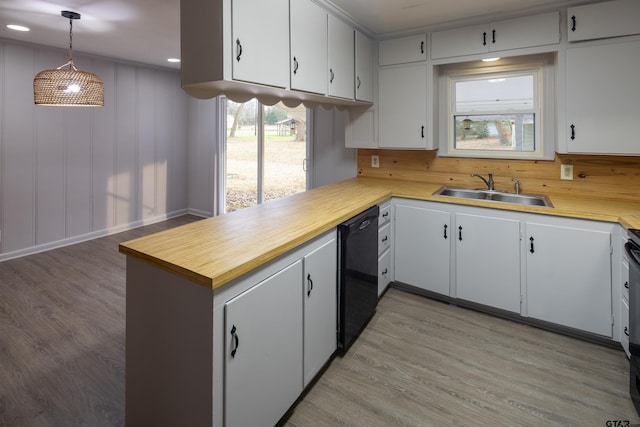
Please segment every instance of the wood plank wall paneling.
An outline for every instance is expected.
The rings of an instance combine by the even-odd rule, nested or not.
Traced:
[[[105,82],[105,107],[95,108],[42,107],[33,105],[33,78],[38,71],[60,65],[67,59],[64,50],[0,39],[0,259],[82,239],[126,228],[186,211],[188,207],[189,96],[181,90],[179,71],[77,54],[73,59],[80,69],[96,72]],[[204,120],[194,122],[194,126],[205,127]],[[212,145],[210,133],[208,143]]]
[[[539,161],[437,157],[436,151],[399,150],[359,149],[358,154],[358,176],[395,179],[466,187],[481,188],[485,185],[477,178],[470,177],[471,173],[482,174],[493,173],[496,189],[514,191],[513,176],[521,181],[521,191],[525,193],[564,194],[640,201],[640,157],[627,156],[579,155],[557,154],[553,161]],[[574,168],[574,180],[560,180],[560,164],[571,164]],[[379,155],[380,168],[371,168],[371,155]]]

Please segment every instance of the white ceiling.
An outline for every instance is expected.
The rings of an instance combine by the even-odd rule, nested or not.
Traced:
[[[163,66],[178,69],[179,65],[167,63],[167,58],[180,56],[179,31],[180,27],[179,0],[0,0],[0,37],[68,49],[69,20],[60,16],[61,10],[71,10],[81,14],[83,18],[73,23],[73,47],[75,51]],[[591,0],[330,0],[333,4],[374,35],[396,33],[415,28],[422,28],[460,21],[478,16],[486,17],[501,16],[563,4],[595,1]],[[18,32],[7,29],[6,24],[19,24],[31,28],[29,32]]]

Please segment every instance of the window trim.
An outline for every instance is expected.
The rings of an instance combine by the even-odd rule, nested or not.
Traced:
[[[555,153],[555,140],[554,136],[555,124],[555,105],[554,101],[555,79],[555,53],[505,58],[496,63],[489,64],[478,61],[464,63],[443,65],[439,67],[439,108],[440,116],[438,120],[440,145],[438,155],[444,157],[515,159],[534,160],[553,160]],[[456,149],[454,126],[455,103],[452,92],[452,86],[455,81],[466,80],[472,80],[474,75],[480,78],[488,74],[509,76],[520,75],[534,73],[534,96],[537,102],[535,114],[535,133],[536,151],[522,152],[503,150],[482,150]]]

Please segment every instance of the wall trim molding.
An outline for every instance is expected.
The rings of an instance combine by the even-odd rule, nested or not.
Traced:
[[[154,217],[136,221],[126,224],[95,231],[81,235],[63,239],[3,254],[0,254],[0,262],[6,261],[51,250],[111,235],[160,222],[173,218],[188,214],[203,216],[193,212],[189,209],[182,209],[176,211]]]

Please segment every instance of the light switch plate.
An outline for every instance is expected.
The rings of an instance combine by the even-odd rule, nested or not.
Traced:
[[[573,165],[567,164],[561,164],[561,172],[560,176],[561,180],[573,180]]]
[[[375,168],[379,168],[379,156],[377,155],[372,155],[371,158],[371,167]]]

